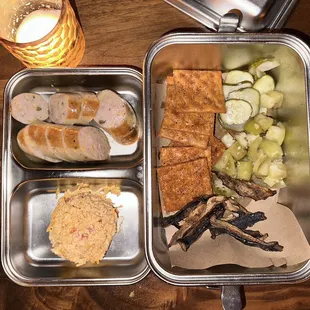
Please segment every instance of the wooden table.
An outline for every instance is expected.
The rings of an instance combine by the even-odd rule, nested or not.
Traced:
[[[85,66],[104,65],[133,65],[142,68],[142,62],[148,47],[156,39],[169,30],[184,27],[201,27],[198,23],[171,7],[162,0],[76,0],[75,4],[85,33],[87,47],[81,65]],[[203,288],[191,288],[171,286],[161,281],[152,273],[139,283],[129,286],[104,287],[26,288],[16,285],[9,280],[1,267],[0,272],[0,309],[54,309],[58,310],[69,309],[124,309],[128,310],[137,309],[221,309],[220,292]],[[298,310],[310,309],[310,281],[301,284],[281,286],[274,285],[246,287],[247,309],[282,309]],[[288,22],[287,27],[296,29],[310,35],[310,0],[302,0]],[[24,67],[0,45],[0,90],[2,94],[6,82],[13,74]],[[3,99],[1,95],[0,102],[1,108]]]

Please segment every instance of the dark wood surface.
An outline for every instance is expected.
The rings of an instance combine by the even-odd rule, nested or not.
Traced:
[[[171,7],[162,0],[76,0],[76,5],[86,38],[86,51],[81,65],[85,66],[106,65],[130,65],[142,67],[143,59],[149,45],[163,34],[173,29],[187,27],[201,27],[198,23]],[[0,267],[0,309],[53,309],[57,310],[72,309],[122,309],[126,310],[139,309],[221,309],[220,292],[215,290],[209,290],[203,287],[197,288],[175,287],[161,281],[152,273],[139,283],[130,286],[102,287],[81,287],[29,288],[20,287],[9,280]],[[249,286],[245,288],[247,300],[247,309],[282,310],[295,310],[310,309],[310,281],[294,285],[283,285]],[[310,35],[310,0],[301,0],[286,26],[296,29]],[[4,48],[0,46],[0,90],[2,94],[6,82],[13,74],[23,68],[19,61],[9,54]],[[1,94],[0,101],[1,108],[3,103]]]

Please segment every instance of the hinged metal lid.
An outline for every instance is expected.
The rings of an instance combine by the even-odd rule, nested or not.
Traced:
[[[219,30],[221,22],[221,18],[230,11],[240,11],[242,16],[236,30],[240,32],[257,32],[266,29],[280,29],[286,22],[293,8],[297,4],[298,0],[219,0],[164,0],[167,2],[203,24],[207,27],[215,31]]]

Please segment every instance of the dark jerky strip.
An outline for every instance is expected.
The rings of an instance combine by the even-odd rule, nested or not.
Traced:
[[[249,211],[237,202],[231,199],[228,199],[228,200],[224,202],[226,209],[234,213],[236,213],[240,215],[248,214],[252,213]]]
[[[243,216],[239,216],[239,217],[233,220],[227,222],[241,229],[245,229],[249,227],[251,227],[258,222],[262,221],[267,219],[264,213],[260,211],[256,212],[247,214]]]
[[[283,246],[279,245],[280,244],[276,241],[266,242],[262,240],[256,238],[246,233],[240,229],[227,222],[223,221],[217,219],[215,215],[210,218],[210,223],[212,227],[225,230],[227,234],[228,234],[244,244],[250,246],[254,247],[258,247],[264,250],[269,251],[281,251],[283,250]]]
[[[214,215],[217,210],[214,210],[209,216],[209,217],[205,219],[201,222],[197,228],[193,229],[185,235],[185,236],[178,240],[178,242],[183,250],[187,251],[192,244],[199,239],[202,234],[208,229],[210,229],[212,239],[215,239],[219,235],[226,232],[219,229],[211,228],[210,221],[210,216]],[[257,212],[253,213],[249,213],[245,215],[240,216],[236,219],[228,221],[228,222],[237,227],[241,229],[245,229],[252,226],[256,223],[260,221],[265,220],[266,218],[263,212]],[[223,212],[222,214],[217,214],[217,218],[221,218],[223,216]],[[220,208],[222,211],[222,206]]]
[[[162,226],[165,227],[172,225],[179,229],[180,227],[179,222],[180,222],[190,214],[190,212],[197,208],[201,203],[206,203],[209,199],[209,198],[213,196],[202,196],[195,199],[187,204],[180,210],[174,214],[170,216],[163,218],[162,219]]]
[[[197,227],[204,218],[210,215],[216,207],[218,205],[222,203],[226,198],[222,196],[214,196],[209,199],[206,203],[202,203],[198,205],[198,207],[191,211],[188,215],[184,220],[184,222],[181,227],[172,237],[169,244],[169,247],[172,246],[177,243],[179,239],[184,238],[182,237],[186,235],[191,231],[197,229]],[[225,210],[225,206],[223,206],[222,209]]]
[[[210,218],[211,216],[222,217],[225,211],[225,207],[224,204],[220,203],[213,209],[211,213],[204,217],[199,224],[199,225],[193,228],[185,235],[177,240],[183,251],[187,251],[193,243],[197,241],[205,231],[211,227],[210,222]]]
[[[246,234],[251,235],[251,236],[259,239],[264,241],[269,236],[268,233],[264,234],[263,234],[259,231],[247,230],[243,230]]]
[[[224,185],[238,193],[240,196],[244,197],[248,197],[255,200],[255,201],[260,200],[264,200],[271,196],[275,195],[276,191],[267,188],[250,181],[239,180],[231,177],[224,173],[220,172],[215,172],[217,176],[221,180]]]
[[[268,237],[268,234],[263,234],[259,231],[247,230],[247,229],[242,231],[251,236],[259,239],[264,240]],[[214,239],[219,235],[221,234],[225,234],[226,232],[225,230],[221,229],[214,228],[210,227],[211,238]]]

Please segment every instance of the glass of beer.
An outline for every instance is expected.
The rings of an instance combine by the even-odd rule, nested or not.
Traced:
[[[70,4],[69,0],[51,0],[47,1],[27,0],[0,0],[0,43],[27,67],[74,67],[79,64],[83,56],[85,49],[85,39],[80,25]]]

